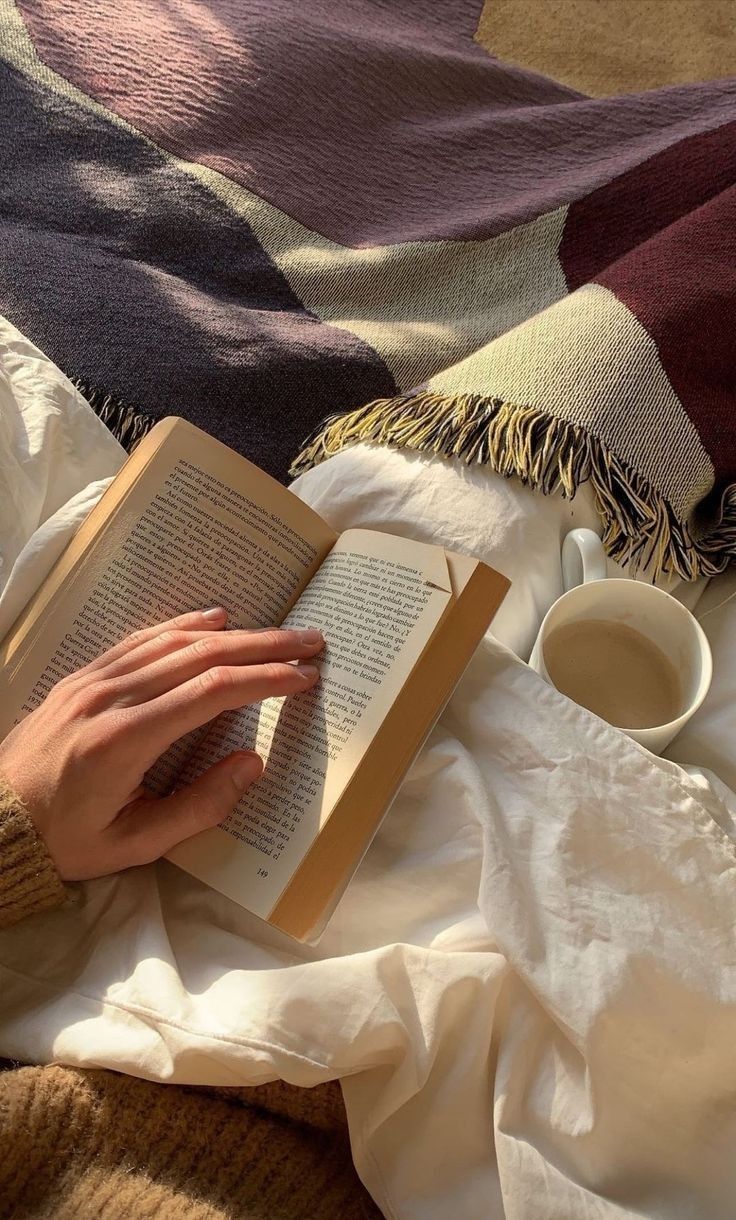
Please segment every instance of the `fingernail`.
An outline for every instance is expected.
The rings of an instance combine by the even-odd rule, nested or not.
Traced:
[[[299,639],[302,644],[311,645],[323,642],[323,637],[321,631],[314,629],[310,629],[299,632]]]
[[[233,782],[238,790],[243,791],[260,776],[263,770],[263,763],[261,757],[254,753],[248,753],[241,756],[231,773]]]
[[[320,671],[317,666],[308,664],[294,666],[296,671],[307,680],[313,680],[318,676]]]
[[[214,620],[219,619],[225,616],[226,612],[223,607],[213,607],[202,612],[202,617],[207,620]]]

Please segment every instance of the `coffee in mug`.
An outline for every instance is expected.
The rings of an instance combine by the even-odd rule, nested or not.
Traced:
[[[563,581],[566,591],[551,607],[542,622],[529,664],[565,695],[654,752],[662,751],[703,702],[712,678],[712,660],[707,638],[694,617],[680,602],[651,584],[626,578],[608,578],[605,552],[598,536],[588,529],[575,529],[566,536],[562,550]]]
[[[682,683],[673,664],[656,644],[626,623],[600,619],[588,619],[563,625],[553,630],[543,643],[545,666],[552,682],[558,690],[614,726],[639,729],[665,724],[677,718],[684,709]]]

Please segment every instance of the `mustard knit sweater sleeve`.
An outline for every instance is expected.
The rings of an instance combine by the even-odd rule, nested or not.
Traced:
[[[0,776],[0,927],[6,927],[33,913],[62,904],[68,893],[43,842],[21,800]]]

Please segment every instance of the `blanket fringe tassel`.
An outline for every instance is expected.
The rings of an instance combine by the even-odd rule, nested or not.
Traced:
[[[736,556],[736,484],[731,485],[724,494],[719,522],[695,540],[658,491],[581,426],[555,418],[541,410],[476,395],[453,396],[423,393],[375,401],[351,412],[330,417],[308,441],[290,471],[295,477],[349,446],[362,442],[377,443],[487,465],[506,477],[515,476],[546,495],[558,491],[570,499],[581,485],[590,480],[604,524],[603,544],[611,557],[634,570],[652,565],[653,575],[674,572],[687,581],[720,573]]]
[[[125,404],[107,392],[81,378],[72,378],[72,383],[87,401],[97,415],[130,455],[157,420]]]

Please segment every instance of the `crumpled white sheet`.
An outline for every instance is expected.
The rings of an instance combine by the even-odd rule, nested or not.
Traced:
[[[10,323],[0,317],[0,638],[3,637],[125,459],[126,453],[57,367]],[[23,561],[12,571],[24,547]]]
[[[493,629],[503,642],[483,645],[420,757],[318,947],[298,947],[170,865],[138,869],[87,885],[80,907],[35,918],[0,936],[0,1054],[33,1061],[105,1066],[164,1081],[252,1085],[278,1076],[304,1086],[335,1076],[342,1080],[357,1170],[391,1220],[701,1220],[733,1220],[736,1191],[736,1054],[736,860],[733,793],[733,745],[736,660],[731,653],[736,607],[713,581],[704,621],[716,648],[715,692],[672,750],[692,746],[687,769],[654,757],[547,686],[503,645],[527,653],[540,616],[560,590],[559,541],[570,524],[595,524],[588,499],[544,499],[487,472],[360,446],[302,478],[296,490],[337,526],[370,525],[472,551],[507,572],[515,586]],[[84,445],[66,493],[26,506],[28,481],[14,457],[19,431],[0,430],[1,496],[27,513],[18,526],[0,517],[0,551],[10,566],[24,537],[55,508],[56,517],[22,554],[0,603],[1,633],[122,456],[62,377],[5,325],[0,331],[2,415],[17,406],[34,437],[31,487],[51,487],[60,454]],[[78,493],[67,511],[59,497]]]

